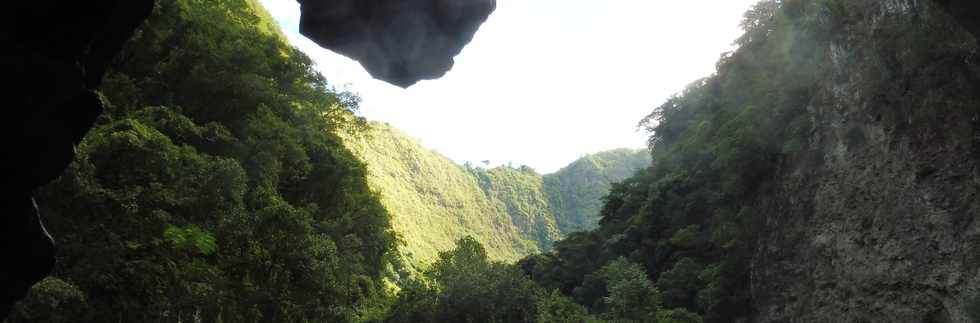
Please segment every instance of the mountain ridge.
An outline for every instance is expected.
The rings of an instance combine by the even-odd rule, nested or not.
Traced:
[[[552,243],[575,230],[588,230],[597,226],[600,201],[612,182],[623,179],[650,161],[645,150],[620,149],[586,155],[558,171],[543,175],[526,166],[478,167],[468,163],[461,165],[431,149],[426,148],[406,133],[385,123],[371,122],[363,135],[344,137],[345,145],[367,165],[370,185],[380,194],[383,203],[392,215],[393,228],[402,235],[403,243],[400,253],[411,271],[422,267],[440,252],[452,248],[457,240],[466,236],[472,236],[486,247],[490,257],[497,260],[514,261],[524,256],[550,250]],[[589,207],[577,213],[565,212],[570,205]],[[615,158],[631,156],[626,164]],[[606,168],[616,171],[603,174]],[[562,216],[558,216],[557,210],[562,210]]]

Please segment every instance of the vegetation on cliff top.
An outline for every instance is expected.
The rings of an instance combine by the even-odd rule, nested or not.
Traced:
[[[357,103],[349,94],[334,92],[314,70],[311,60],[268,29],[271,22],[259,18],[255,1],[237,0],[158,0],[153,14],[119,54],[106,77],[102,91],[109,107],[78,148],[78,156],[63,176],[41,190],[38,195],[47,226],[59,239],[58,262],[52,276],[33,288],[31,295],[17,306],[9,322],[247,322],[362,321],[387,294],[383,281],[396,244],[387,213],[367,184],[365,167],[342,144],[336,133],[356,132],[364,123],[352,115]]]
[[[600,225],[595,231],[574,233],[555,243],[552,252],[523,258],[517,266],[535,283],[515,294],[528,300],[517,305],[497,300],[494,295],[460,295],[452,292],[464,282],[479,281],[475,278],[447,280],[436,274],[424,276],[430,291],[400,294],[399,303],[414,306],[392,308],[391,321],[398,321],[408,313],[415,317],[467,319],[486,313],[480,308],[460,305],[478,297],[502,305],[494,313],[521,313],[517,316],[501,317],[500,321],[581,322],[604,320],[619,322],[715,322],[750,321],[757,315],[751,292],[754,284],[749,270],[770,215],[758,209],[774,178],[797,167],[815,167],[822,162],[825,147],[815,146],[811,137],[821,120],[808,109],[831,106],[842,82],[858,87],[850,90],[886,103],[906,94],[910,86],[925,84],[926,97],[907,97],[913,104],[885,104],[881,107],[870,107],[893,133],[901,133],[909,123],[943,125],[940,110],[971,108],[972,101],[958,103],[956,95],[936,96],[960,89],[934,90],[949,82],[934,75],[952,71],[965,80],[978,69],[976,41],[950,20],[924,10],[938,10],[930,2],[914,8],[875,2],[816,0],[763,0],[745,14],[742,26],[746,32],[736,41],[740,48],[721,57],[714,75],[697,81],[659,107],[640,123],[652,133],[649,142],[653,155],[652,165],[628,180],[615,184],[602,207]],[[879,14],[863,48],[841,48],[854,38],[847,30],[863,23],[869,14]],[[481,284],[486,289],[509,290],[522,278],[509,277]],[[564,303],[559,320],[539,311]],[[835,66],[858,70],[834,74]],[[440,259],[456,259],[450,253]],[[870,53],[870,60],[857,53]]]
[[[482,168],[457,165],[385,125],[369,126],[354,115],[357,99],[330,89],[307,57],[265,30],[251,0],[160,0],[152,17],[118,57],[102,89],[110,108],[80,146],[78,157],[64,176],[39,192],[50,229],[60,237],[61,254],[54,275],[35,286],[27,300],[18,305],[9,321],[92,322],[116,321],[543,322],[727,322],[754,318],[749,267],[766,219],[755,203],[770,181],[792,163],[821,162],[821,151],[808,138],[817,126],[806,108],[827,102],[828,89],[840,78],[829,67],[855,57],[832,45],[870,4],[832,0],[764,0],[746,13],[738,50],[721,57],[716,74],[696,82],[654,110],[641,124],[651,132],[652,161],[621,151],[586,156],[558,173],[542,176],[527,167]],[[861,80],[862,94],[886,96],[896,89],[885,76],[901,61],[911,70],[933,72],[931,62],[976,69],[976,43],[966,46],[950,24],[915,16],[916,25],[880,19],[877,47],[894,50],[894,61],[854,63],[873,79]],[[937,109],[967,106],[959,102],[944,102],[924,108],[878,111],[900,133],[902,121],[936,118]],[[405,238],[402,258],[433,260],[414,269],[419,275],[390,275],[400,268],[395,252],[399,233]],[[599,210],[598,228],[590,215],[604,184],[611,187]],[[621,183],[616,178],[648,160],[650,165]],[[386,277],[400,283],[397,295],[383,286]],[[503,263],[539,250],[548,252],[527,257],[514,264]],[[367,168],[346,145],[368,162]]]
[[[817,168],[827,153],[826,147],[813,145],[820,116],[807,109],[831,108],[842,82],[850,82],[855,93],[887,103],[908,90],[908,86],[922,83],[947,70],[976,70],[976,44],[960,27],[940,14],[925,14],[927,10],[939,10],[928,3],[905,14],[880,14],[873,31],[852,31],[874,41],[858,45],[864,48],[840,48],[853,39],[847,30],[869,19],[866,14],[883,12],[889,4],[876,2],[816,0],[763,0],[745,14],[742,26],[746,32],[736,41],[739,49],[720,58],[716,74],[696,82],[654,110],[641,124],[651,132],[652,165],[633,177],[614,185],[601,210],[600,228],[591,232],[574,234],[557,243],[552,253],[527,257],[519,265],[543,288],[554,288],[597,313],[609,313],[604,305],[614,290],[594,283],[605,267],[623,258],[641,265],[661,295],[661,306],[698,314],[707,322],[751,321],[755,314],[752,286],[764,282],[753,282],[749,269],[770,215],[759,210],[760,201],[770,199],[772,180],[801,167]],[[969,105],[953,101],[933,102],[920,98],[907,98],[921,103],[915,110],[885,103],[880,107],[871,107],[897,134],[911,121],[940,125],[938,109],[961,109]],[[884,60],[866,59],[855,53],[874,53],[866,58],[888,57]],[[846,79],[854,75],[871,76],[866,79]],[[898,72],[909,78],[896,83]],[[836,66],[843,66],[844,73],[834,73]]]

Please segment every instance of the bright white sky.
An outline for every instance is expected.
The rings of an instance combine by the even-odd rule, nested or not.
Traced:
[[[738,25],[742,15],[756,0],[498,0],[497,9],[455,60],[454,68],[441,79],[421,82],[405,90],[371,78],[355,61],[321,48],[298,33],[299,5],[293,0],[260,0],[282,26],[292,43],[313,58],[322,74],[335,86],[357,93],[362,97],[361,114],[371,120],[387,122],[420,140],[422,144],[460,163],[490,160],[492,164],[528,165],[543,173],[552,172],[585,154],[622,147],[645,147],[646,134],[636,128],[637,122],[687,84],[712,73],[720,54],[733,49],[731,44],[740,33]]]

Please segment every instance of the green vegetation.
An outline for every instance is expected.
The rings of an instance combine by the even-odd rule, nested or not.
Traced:
[[[34,287],[30,296],[16,308],[9,322],[345,322],[362,320],[388,296],[383,281],[396,244],[387,213],[367,183],[365,167],[340,143],[337,133],[357,132],[365,124],[352,115],[357,103],[350,94],[334,92],[313,69],[311,60],[269,30],[268,14],[257,12],[256,2],[243,0],[159,0],[152,16],[118,56],[101,89],[109,108],[78,148],[78,156],[63,176],[38,192],[48,228],[58,237],[59,253],[55,274]]]
[[[624,258],[620,258],[599,269],[595,274],[589,276],[588,286],[596,297],[592,308],[598,316],[590,314],[586,308],[555,289],[548,290],[535,283],[517,266],[493,261],[488,258],[485,249],[470,236],[459,240],[454,248],[440,253],[436,262],[420,276],[406,282],[387,314],[384,322],[486,322],[599,323],[603,322],[636,323],[656,322],[671,323],[701,323],[700,316],[682,309],[662,309],[660,292],[647,277],[643,267]]]
[[[742,25],[746,32],[737,42],[741,48],[721,58],[716,75],[697,81],[659,107],[641,123],[651,132],[652,165],[635,176],[614,185],[601,211],[600,229],[589,233],[574,235],[557,243],[554,253],[529,257],[521,262],[535,281],[548,288],[556,288],[594,310],[601,309],[602,293],[596,293],[593,280],[603,273],[603,268],[624,258],[641,265],[646,276],[656,283],[662,306],[672,310],[658,315],[662,320],[727,322],[750,316],[748,261],[752,255],[760,215],[753,209],[752,198],[786,154],[809,149],[803,137],[811,127],[804,109],[815,96],[818,82],[827,78],[826,56],[820,54],[821,36],[807,29],[813,3],[806,1],[762,1],[746,14]]]
[[[252,10],[252,12],[258,20],[256,25],[257,29],[263,32],[277,37],[284,42],[288,44],[288,39],[278,24],[272,16],[261,4],[260,0],[246,0],[246,2]]]
[[[827,106],[844,76],[834,74],[835,67],[850,70],[847,75],[868,75],[879,78],[850,83],[861,88],[847,90],[865,97],[880,98],[905,94],[911,81],[903,84],[881,75],[896,67],[921,80],[950,67],[937,68],[936,61],[954,62],[953,67],[969,64],[963,57],[976,52],[975,45],[968,45],[970,36],[955,32],[951,22],[914,15],[914,23],[884,16],[876,24],[874,48],[902,48],[893,61],[852,62],[857,49],[839,48],[849,24],[864,23],[867,18],[859,16],[871,3],[843,1],[765,0],[746,13],[742,26],[746,33],[736,41],[740,49],[721,57],[715,75],[697,81],[653,111],[641,124],[652,133],[649,142],[653,157],[651,165],[630,179],[614,184],[602,208],[598,230],[570,235],[554,245],[554,252],[527,257],[518,264],[541,288],[557,289],[594,313],[609,313],[608,300],[615,297],[612,289],[596,287],[610,266],[626,260],[638,263],[659,292],[661,310],[657,311],[657,322],[727,322],[749,320],[755,315],[750,292],[752,283],[749,269],[766,216],[757,208],[771,190],[770,181],[793,166],[808,167],[821,162],[826,152],[810,145],[818,116],[806,110],[815,106]],[[933,118],[932,124],[942,124],[931,108],[968,108],[960,103],[945,102],[941,104],[923,104],[920,111],[889,107],[877,110],[885,124],[896,125],[894,132],[917,118]],[[631,294],[647,289],[636,283]],[[859,145],[861,140],[848,138],[848,145]],[[635,317],[640,314],[619,313],[619,317]]]
[[[649,151],[645,149],[635,150],[623,148],[587,155],[575,161],[555,173],[544,175],[544,186],[560,232],[564,234],[575,232],[597,229],[599,219],[598,215],[601,209],[602,199],[610,190],[612,184],[623,180],[635,174],[637,170],[647,167],[651,163]]]
[[[424,148],[408,136],[385,124],[372,123],[369,131],[359,135],[349,136],[345,142],[368,166],[368,182],[380,192],[382,202],[392,215],[393,228],[403,237],[405,244],[400,250],[410,266],[417,266],[435,260],[439,252],[452,248],[456,240],[466,236],[472,236],[486,246],[488,255],[493,259],[512,261],[539,250],[536,243],[524,236],[504,210],[502,204],[484,194],[479,182],[467,169],[439,154]]]
[[[78,148],[78,158],[64,175],[39,193],[50,229],[58,236],[61,252],[55,274],[35,286],[30,296],[16,308],[10,322],[169,322],[173,321],[242,322],[723,322],[752,320],[749,268],[764,219],[756,200],[788,162],[819,163],[823,153],[808,138],[816,126],[806,108],[827,100],[826,84],[838,81],[829,67],[855,57],[831,45],[841,28],[861,19],[850,16],[861,3],[825,0],[763,0],[745,15],[738,50],[721,57],[716,74],[696,82],[654,110],[641,124],[651,132],[648,151],[617,150],[586,156],[556,173],[542,176],[529,167],[482,168],[456,164],[387,125],[366,123],[354,115],[358,98],[331,90],[304,54],[287,46],[252,0],[160,0],[154,14],[117,60],[102,89],[110,108]],[[926,21],[917,29],[882,18],[880,41],[904,44],[903,60],[914,70],[957,49],[922,44],[955,36],[941,23]],[[879,111],[884,122],[936,117],[935,107],[915,111]],[[885,95],[884,76],[861,91],[866,96]],[[873,72],[878,61],[859,65]]]
[[[467,166],[467,170],[476,177],[482,189],[488,198],[498,204],[498,209],[504,210],[504,214],[509,215],[511,221],[524,236],[536,242],[541,251],[545,251],[550,249],[553,242],[559,239],[560,235],[546,195],[542,176],[529,167],[525,166],[514,168],[503,166],[490,169],[478,168]]]
[[[829,79],[828,58],[817,48],[828,48],[829,32],[841,19],[813,19],[813,15],[831,15],[841,10],[824,10],[822,2],[766,0],[747,12],[742,25],[746,33],[737,41],[740,49],[721,58],[717,74],[696,82],[658,108],[641,123],[652,133],[649,144],[653,154],[651,165],[625,181],[613,185],[602,206],[599,227],[593,231],[574,233],[555,243],[550,253],[528,256],[517,265],[534,282],[523,295],[540,295],[527,301],[545,309],[563,303],[563,309],[544,312],[574,313],[615,322],[728,322],[752,317],[748,268],[761,218],[751,201],[785,156],[808,151],[805,135],[812,126],[804,109],[816,97],[819,82]],[[437,286],[426,293],[407,294],[402,296],[413,301],[412,295],[428,295],[421,299],[434,300],[435,307],[408,313],[446,313],[440,315],[464,320],[471,314],[483,313],[481,309],[440,307],[438,300],[460,283],[427,275],[422,282]],[[559,227],[588,227],[588,221],[564,219]],[[584,207],[557,199],[562,209],[580,210]],[[503,307],[509,312],[531,313],[527,307]],[[582,312],[564,301],[569,299],[585,308]],[[492,282],[481,282],[485,288],[504,288]],[[402,308],[392,308],[390,317],[400,317]],[[529,313],[516,321],[536,321]],[[544,182],[570,181],[557,176]],[[547,303],[543,295],[559,297]],[[550,196],[575,196],[550,192]],[[554,296],[540,291],[559,291]],[[484,299],[495,300],[492,295],[483,295]],[[459,281],[477,281],[475,277]]]
[[[586,156],[555,173],[542,176],[527,166],[513,167],[504,166],[487,169],[468,164],[461,166],[441,155],[425,148],[412,138],[387,124],[371,123],[368,131],[355,135],[344,136],[346,145],[367,163],[370,186],[378,190],[385,206],[392,215],[393,228],[404,238],[405,244],[400,251],[410,272],[417,272],[438,256],[439,252],[451,249],[457,240],[468,236],[483,244],[490,259],[510,262],[537,252],[550,250],[553,243],[572,230],[584,230],[597,223],[599,206],[611,183],[629,176],[650,161],[647,150],[619,149]],[[561,222],[574,224],[560,230]]]
[[[612,187],[601,208],[598,229],[568,234],[547,253],[528,256],[517,263],[523,276],[486,262],[472,241],[461,241],[457,249],[441,254],[437,265],[402,295],[396,304],[413,304],[389,309],[388,321],[591,322],[718,322],[751,321],[757,314],[751,294],[753,283],[749,270],[754,259],[767,222],[779,220],[764,209],[775,178],[806,169],[818,169],[828,152],[810,136],[818,130],[819,115],[806,110],[820,107],[826,113],[841,113],[838,96],[849,95],[876,98],[870,102],[896,102],[898,97],[915,103],[868,107],[889,132],[908,131],[909,123],[943,126],[942,109],[971,109],[973,101],[946,100],[945,94],[967,90],[935,75],[957,70],[976,71],[976,42],[951,21],[920,14],[930,6],[907,8],[907,14],[874,16],[873,35],[859,35],[871,43],[865,49],[840,47],[854,41],[855,33],[840,32],[868,22],[867,12],[880,12],[878,3],[822,0],[763,0],[745,14],[737,50],[722,57],[714,75],[695,82],[657,108],[640,123],[651,133],[652,161],[648,167]],[[865,137],[841,130],[847,149],[863,147]],[[967,308],[972,318],[977,317],[976,299],[969,296]],[[501,298],[492,291],[506,291],[521,302]],[[968,132],[949,131],[967,141]],[[570,221],[558,219],[559,229],[568,227]],[[899,80],[887,73],[905,73]],[[551,195],[546,178],[541,186]],[[966,71],[953,77],[969,78]]]
[[[160,322],[183,321],[230,322],[365,322],[395,318],[403,308],[424,308],[419,313],[452,319],[482,320],[483,316],[508,321],[520,317],[565,321],[568,317],[588,317],[585,308],[554,292],[544,293],[515,266],[494,261],[512,261],[547,248],[561,236],[546,192],[578,192],[550,188],[543,177],[527,167],[486,169],[461,166],[425,149],[390,127],[370,126],[355,114],[358,97],[331,89],[306,55],[291,47],[256,0],[164,0],[114,61],[101,91],[108,108],[78,148],[78,156],[63,176],[37,193],[48,227],[59,239],[58,263],[52,276],[35,286],[28,298],[18,304],[8,322]],[[599,191],[564,198],[598,198]],[[353,152],[372,163],[370,172]],[[462,238],[455,252],[447,253]],[[497,303],[482,301],[491,296]]]

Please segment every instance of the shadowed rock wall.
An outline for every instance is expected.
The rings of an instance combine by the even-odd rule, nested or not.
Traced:
[[[980,142],[980,63],[976,41],[933,2],[912,0],[848,1],[850,22],[825,50],[829,56],[831,76],[806,108],[810,117],[809,145],[815,148],[783,166],[770,188],[758,194],[758,209],[767,221],[752,266],[753,298],[759,309],[759,322],[970,322],[967,312],[980,293]]]
[[[5,316],[11,304],[22,297],[33,284],[47,275],[54,263],[54,243],[42,226],[31,194],[32,190],[56,178],[72,160],[75,146],[89,129],[103,109],[103,102],[95,90],[100,84],[102,76],[112,58],[152,9],[153,0],[102,0],[98,1],[20,1],[7,3],[0,17],[0,40],[5,48],[0,57],[0,76],[3,80],[5,125],[0,128],[0,144],[4,149],[0,170],[4,176],[0,191],[5,192],[0,198],[0,253],[3,257],[0,268],[0,315]]]
[[[972,0],[935,0],[948,12],[964,27],[970,32],[980,41],[980,1]]]

